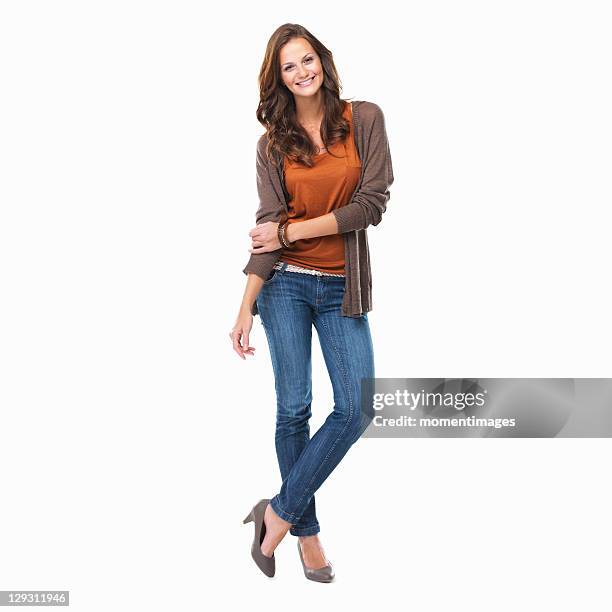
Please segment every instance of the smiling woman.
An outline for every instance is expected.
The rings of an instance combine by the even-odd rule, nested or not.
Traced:
[[[256,350],[247,343],[254,315],[259,314],[269,346],[276,387],[276,449],[282,487],[272,499],[261,498],[244,521],[256,523],[250,556],[267,576],[275,575],[274,551],[287,532],[298,537],[299,555],[306,578],[321,582],[333,581],[334,571],[321,546],[314,495],[371,422],[371,416],[361,411],[361,380],[374,377],[374,356],[367,313],[371,308],[371,274],[366,227],[380,223],[388,198],[393,175],[383,113],[374,102],[341,100],[339,78],[330,51],[306,29],[296,24],[285,24],[272,33],[259,75],[260,99],[256,117],[267,129],[257,142],[256,167],[259,202],[255,227],[248,232],[252,242],[250,259],[244,269],[248,282],[231,336],[234,350],[243,358]],[[313,326],[317,332],[334,393],[334,408],[314,436],[310,438],[309,422],[312,397],[311,347]]]

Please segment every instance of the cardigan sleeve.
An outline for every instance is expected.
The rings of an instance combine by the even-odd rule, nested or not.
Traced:
[[[256,174],[259,205],[255,216],[257,225],[270,221],[281,222],[285,211],[282,203],[273,187],[270,175],[270,164],[266,154],[266,133],[258,140],[256,158]],[[264,281],[268,279],[275,264],[283,251],[283,247],[274,251],[259,253],[251,253],[249,260],[243,270],[244,274],[254,273],[261,277]]]
[[[377,226],[381,220],[390,196],[389,188],[394,181],[391,156],[385,126],[384,114],[378,105],[371,103],[374,111],[372,120],[369,125],[364,125],[365,154],[363,176],[360,186],[349,203],[332,211],[336,218],[339,234],[356,230],[364,229],[371,225]]]

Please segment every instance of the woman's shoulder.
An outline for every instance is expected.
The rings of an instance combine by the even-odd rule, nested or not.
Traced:
[[[266,132],[258,138],[257,145],[257,164],[261,167],[275,168],[282,167],[282,158],[277,152],[273,151],[271,154],[273,157],[272,161],[268,156],[268,148],[269,140],[268,133]]]
[[[257,144],[257,157],[260,163],[268,165],[270,164],[267,151],[269,142],[268,133],[264,132],[258,139]]]
[[[360,121],[365,122],[373,121],[378,117],[383,117],[383,112],[380,106],[372,101],[362,100],[354,100],[352,103],[353,107],[353,111],[358,113]]]
[[[264,132],[258,139],[257,144],[257,148],[260,153],[265,151],[266,146],[267,148],[268,140],[268,136],[267,132]]]

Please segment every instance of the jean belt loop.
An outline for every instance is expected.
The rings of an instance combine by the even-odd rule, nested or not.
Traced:
[[[281,268],[280,267],[280,272],[285,272],[285,271],[289,264],[287,262],[283,262]]]

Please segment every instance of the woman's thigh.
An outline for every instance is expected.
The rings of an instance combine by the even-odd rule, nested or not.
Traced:
[[[321,302],[314,319],[322,350],[333,388],[336,409],[347,411],[347,417],[361,411],[361,399],[362,379],[373,379],[375,375],[373,346],[367,314],[355,318],[342,316],[341,307],[344,294],[344,283],[335,279],[326,283],[322,292]]]
[[[267,338],[274,372],[279,408],[293,413],[311,402],[311,357],[313,316],[312,309],[304,295],[304,288],[296,274],[276,271],[275,275],[264,284],[257,298],[257,305],[261,321]]]

